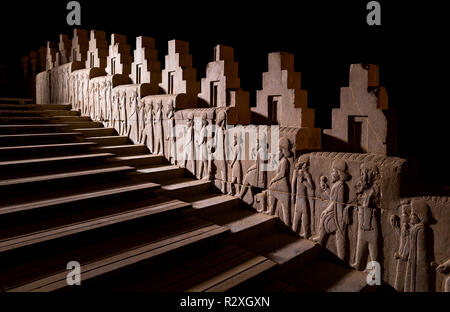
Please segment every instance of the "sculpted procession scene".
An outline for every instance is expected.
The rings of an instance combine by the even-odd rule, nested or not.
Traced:
[[[98,230],[104,223],[143,217],[162,233],[174,233],[179,229],[190,228],[177,237],[180,241],[201,239],[188,234],[196,230],[196,235],[238,233],[233,243],[246,252],[228,246],[220,251],[194,251],[193,256],[167,274],[175,276],[195,263],[207,263],[210,258],[218,259],[226,254],[239,254],[259,269],[255,274],[293,291],[309,291],[284,279],[286,275],[297,276],[297,271],[289,271],[281,280],[273,271],[307,250],[312,255],[324,253],[327,261],[341,265],[363,286],[355,290],[340,284],[337,291],[358,291],[371,286],[403,292],[450,292],[450,231],[450,197],[417,192],[414,168],[408,159],[398,157],[395,113],[389,107],[388,90],[380,84],[380,67],[374,64],[351,64],[348,69],[348,86],[341,87],[339,105],[332,110],[330,129],[316,128],[315,109],[308,107],[308,91],[302,88],[301,74],[294,69],[294,55],[286,52],[272,52],[267,55],[267,71],[262,73],[262,84],[254,97],[241,88],[238,60],[232,47],[218,44],[214,47],[203,78],[199,79],[188,41],[168,40],[164,62],[159,61],[162,42],[143,36],[130,38],[114,33],[108,37],[104,31],[75,29],[71,36],[61,34],[57,44],[49,41],[44,49],[32,53],[27,61],[35,64],[38,57],[44,60],[40,69],[34,65],[30,74],[35,75],[35,103],[46,110],[66,105],[66,115],[57,115],[44,125],[61,129],[61,136],[81,135],[86,139],[74,139],[71,144],[87,144],[95,152],[85,155],[78,151],[75,157],[89,157],[94,163],[102,157],[102,174],[108,177],[113,170],[127,171],[127,179],[138,179],[140,184],[129,187],[97,190],[97,205],[103,207],[107,201],[125,203],[129,210],[114,208],[108,218],[99,211],[93,214],[93,223],[79,226],[97,230],[100,237],[109,233]],[[152,273],[158,281],[148,287],[137,281],[142,272],[137,269],[113,289],[158,290],[222,291],[232,289],[245,281],[254,289],[271,290],[269,286],[241,275],[215,283],[212,276],[175,288],[176,281],[164,281],[156,263]],[[174,260],[144,239],[160,235],[151,232],[141,222],[135,226],[143,235],[114,235],[118,245],[128,241],[142,244],[143,251],[161,252],[169,264]],[[36,282],[0,280],[4,290],[56,290],[64,287],[61,281],[45,285],[43,277],[35,273]],[[93,262],[92,284],[85,283],[94,289],[97,282],[107,284],[109,276],[104,277],[98,268],[112,264],[100,257]],[[295,247],[267,251],[279,235],[289,235]],[[86,198],[64,193],[57,205],[89,202]],[[168,214],[177,204],[193,211],[186,219]],[[6,203],[0,213],[26,211],[30,206]],[[18,239],[21,247],[32,243],[20,241],[17,234],[9,236],[6,229],[4,239]],[[55,171],[52,180],[65,179],[71,174]],[[75,222],[87,222],[87,211],[73,218]],[[145,209],[138,205],[144,202],[144,191],[154,192],[156,197],[145,198]],[[7,173],[3,178],[8,188],[14,175]],[[59,159],[40,161],[44,165],[67,161]],[[239,222],[233,220],[233,214],[246,214]],[[124,198],[118,196],[132,189],[134,195]],[[121,168],[112,169],[112,160],[121,162]],[[161,227],[170,216],[174,226]],[[159,213],[161,219],[148,221],[150,215]],[[12,246],[0,243],[0,254]],[[82,171],[86,178],[94,174],[91,169]],[[22,235],[37,235],[37,240],[46,240],[33,231]],[[382,286],[370,280],[376,274]],[[37,231],[45,228],[30,221]],[[40,202],[50,211],[53,204]],[[60,225],[57,221],[49,228],[55,230]],[[114,182],[116,175],[112,176],[104,181]],[[123,224],[124,234],[131,230]],[[58,276],[49,266],[48,273]],[[169,238],[161,234],[170,247]],[[41,154],[50,159],[54,154]],[[73,149],[86,148],[70,145]],[[37,174],[35,180],[44,179]]]

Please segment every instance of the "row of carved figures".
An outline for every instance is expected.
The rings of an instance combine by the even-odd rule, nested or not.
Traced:
[[[166,155],[170,161],[190,169],[198,178],[211,179],[214,175],[220,183],[221,192],[244,198],[248,193],[250,205],[256,204],[258,211],[279,216],[283,222],[302,237],[324,244],[330,237],[334,238],[338,257],[345,261],[349,253],[347,229],[351,223],[352,209],[357,211],[357,231],[355,256],[351,265],[361,271],[369,261],[379,261],[380,239],[380,197],[379,172],[376,164],[362,163],[360,167],[360,176],[354,186],[356,197],[349,201],[349,174],[346,162],[341,159],[333,160],[329,177],[320,176],[317,188],[309,171],[310,161],[308,154],[301,155],[296,161],[290,179],[292,153],[290,140],[286,138],[280,138],[276,171],[270,182],[266,183],[268,163],[274,160],[268,157],[266,137],[257,137],[256,148],[252,151],[255,161],[243,175],[240,155],[242,146],[240,136],[235,132],[229,145],[226,124],[226,113],[222,111],[208,121],[206,114],[202,114],[200,123],[196,125],[193,114],[186,115],[182,128],[176,128],[175,109],[172,99],[164,109],[162,100],[151,100],[147,103],[139,97],[138,89],[132,91],[130,96],[124,89],[114,90],[109,80],[89,81],[86,77],[68,79],[70,99],[75,108],[97,120],[117,129],[120,135],[127,135],[137,143],[145,144],[152,153]],[[428,207],[422,200],[402,205],[401,217],[392,217],[392,225],[398,234],[399,247],[394,256],[397,261],[395,287],[401,291],[427,291],[429,287],[429,270],[430,264],[427,260],[426,229],[428,222]],[[436,270],[442,273],[449,272],[450,265],[448,261],[437,266]],[[321,214],[316,222],[315,209],[321,209]],[[163,123],[167,123],[168,133],[164,134]]]

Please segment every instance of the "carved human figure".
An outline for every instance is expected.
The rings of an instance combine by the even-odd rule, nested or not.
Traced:
[[[390,221],[391,225],[398,236],[399,245],[398,246],[398,250],[394,253],[394,257],[396,260],[396,274],[395,278],[394,287],[397,291],[403,291],[405,282],[406,262],[401,260],[401,255],[406,253],[405,248],[409,248],[409,224],[410,204],[410,200],[402,200],[400,208],[401,210],[401,215],[399,219],[396,215],[392,215]]]
[[[113,106],[112,119],[112,127],[116,129],[119,133],[120,131],[120,107],[119,96],[119,92],[116,91],[113,96],[112,101]]]
[[[208,146],[208,130],[207,128],[208,124],[207,117],[206,113],[203,113],[201,121],[201,127],[199,133],[199,137],[197,141],[197,145],[199,148],[199,155],[198,160],[199,160],[197,177],[205,179],[208,178],[208,159],[209,155]]]
[[[120,129],[119,134],[122,135],[126,135],[126,130],[128,127],[127,111],[126,100],[126,92],[124,91],[123,90],[120,99],[119,116],[120,116],[119,120],[120,124],[119,129]]]
[[[169,161],[173,164],[175,164],[177,159],[176,155],[177,153],[176,149],[175,116],[174,105],[173,101],[174,100],[170,101],[167,107],[166,117],[167,119],[167,130],[168,128],[167,135],[168,144],[169,156]]]
[[[232,173],[231,175],[231,179],[229,187],[229,195],[233,195],[233,185],[235,189],[234,195],[240,194],[240,186],[242,183],[242,167],[240,159],[240,148],[239,144],[238,133],[235,132],[233,136],[233,145],[231,149],[230,165]]]
[[[108,105],[107,95],[108,91],[107,88],[107,84],[106,80],[103,80],[101,84],[102,90],[102,119],[100,119],[104,122],[107,122],[108,118],[108,109],[107,105]]]
[[[299,228],[299,224],[301,224],[300,231],[300,236],[308,239],[311,235],[311,231],[315,231],[313,226],[314,222],[313,220],[310,224],[311,215],[314,221],[314,184],[310,173],[309,172],[309,157],[306,155],[301,155],[298,159],[295,165],[291,185],[291,192],[292,196],[291,201],[294,206],[294,215],[292,225],[293,232],[298,232]]]
[[[329,203],[326,209],[321,213],[319,223],[319,234],[312,239],[321,244],[325,244],[325,239],[331,234],[335,234],[335,238],[337,253],[340,259],[344,260],[346,253],[346,240],[347,226],[349,222],[349,214],[350,206],[346,205],[348,193],[348,187],[345,182],[350,179],[350,177],[347,172],[347,165],[344,160],[337,159],[332,162],[331,181],[333,184],[330,191]]]
[[[138,114],[139,116],[138,107],[138,100],[139,102],[138,90],[136,89],[137,90],[133,90],[129,100],[129,112],[128,121],[127,136],[136,143],[139,142],[139,121]]]
[[[89,102],[88,98],[89,94],[88,95],[89,80],[89,76],[86,72],[84,75],[83,82],[84,80],[83,93],[82,105],[87,109],[89,108],[88,102]],[[89,114],[87,110],[86,114]]]
[[[239,195],[239,199],[243,200],[245,195],[247,191],[250,192],[251,198],[251,202],[248,204],[252,205],[254,200],[253,187],[265,187],[266,182],[266,172],[263,168],[267,161],[268,152],[267,147],[267,142],[265,134],[261,134],[262,139],[261,141],[259,136],[256,137],[256,145],[252,153],[253,154],[252,158],[256,158],[255,163],[248,168],[243,180]]]
[[[106,90],[105,95],[105,103],[106,119],[107,125],[110,126],[112,125],[112,121],[111,121],[113,114],[113,107],[111,101],[112,84],[111,81],[108,80],[106,83],[105,90]]]
[[[450,270],[450,257],[448,260],[441,264],[437,266],[436,271],[437,272],[442,274],[446,274],[447,276],[444,281],[444,284],[442,290],[446,292],[450,292],[450,274],[449,276]]]
[[[191,168],[193,173],[195,173],[195,167],[194,146],[194,120],[192,114],[187,117],[185,132],[184,133],[183,155],[183,167],[187,169],[187,163],[189,159],[191,162]]]
[[[103,99],[102,92],[102,84],[100,81],[96,83],[96,96],[97,112],[97,116],[96,120],[103,121],[103,110],[102,103]]]
[[[226,117],[225,112],[220,112],[217,117],[215,129],[214,155],[214,160],[216,160],[215,164],[218,170],[220,170],[221,176],[221,192],[225,194],[226,193],[227,173],[227,168],[228,166],[226,160]]]
[[[378,169],[376,165],[372,163],[362,163],[360,167],[360,176],[359,180],[356,184],[357,203],[358,219],[358,229],[355,262],[351,265],[355,268],[359,270],[363,269],[363,259],[368,251],[370,261],[378,261],[378,249],[379,227],[379,203],[380,189],[378,181]]]
[[[399,255],[403,261],[407,261],[404,290],[406,292],[424,292],[429,290],[429,265],[427,257],[426,235],[428,220],[428,207],[423,200],[413,200],[411,204],[411,210],[409,222],[410,227],[408,244],[409,248],[405,248],[403,254]]]
[[[141,138],[140,143],[146,145],[151,153],[153,153],[154,148],[153,147],[153,116],[153,104],[152,100],[149,104],[145,105],[144,109],[145,113],[145,124],[143,132],[143,136],[141,136]]]
[[[139,123],[138,122],[137,137],[137,142],[141,143],[143,141],[144,133],[146,125],[146,114],[145,101],[141,98],[138,102],[137,108]]]
[[[275,175],[269,183],[268,187],[269,209],[269,214],[275,215],[277,211],[277,203],[280,203],[282,216],[280,217],[287,226],[291,226],[290,199],[290,185],[289,181],[290,169],[288,158],[292,155],[290,150],[291,146],[289,139],[282,137],[279,142],[279,154],[278,152],[279,162]]]
[[[164,155],[164,146],[163,125],[163,115],[162,104],[162,100],[157,103],[156,107],[156,111],[155,111],[153,120],[155,132],[154,135],[155,142],[154,149],[154,153],[160,155]]]
[[[80,89],[80,80],[79,76],[76,76],[75,82],[76,84],[74,92],[74,100],[75,106],[77,110],[81,110],[79,99]]]

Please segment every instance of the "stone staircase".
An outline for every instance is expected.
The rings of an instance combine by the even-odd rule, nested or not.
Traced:
[[[132,144],[127,137],[117,135],[114,129],[106,128],[73,110],[66,104],[25,104],[22,100],[22,104],[0,104],[0,288],[5,291],[74,291],[78,290],[207,291],[247,290],[258,291],[355,291],[372,290],[366,286],[365,273],[352,270],[331,257],[316,244],[302,239],[282,226],[275,217],[257,213],[247,208],[235,197],[223,195],[212,189],[210,182],[193,178],[184,169],[170,164],[162,156],[150,154],[145,146]],[[68,286],[66,280],[68,271],[66,266],[71,260],[81,263],[81,286]]]

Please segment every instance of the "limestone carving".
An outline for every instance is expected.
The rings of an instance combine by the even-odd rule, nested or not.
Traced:
[[[325,210],[320,214],[319,229],[319,234],[312,239],[321,244],[325,244],[325,239],[331,234],[335,234],[335,239],[338,257],[344,261],[347,246],[346,242],[347,226],[349,222],[349,213],[350,207],[344,203],[346,203],[346,198],[348,195],[348,187],[345,182],[350,178],[347,171],[347,165],[343,159],[335,159],[332,164],[331,179],[332,185],[330,192],[329,204]]]
[[[361,270],[363,264],[362,262],[367,250],[371,261],[378,261],[379,216],[380,217],[378,208],[379,204],[380,188],[378,184],[378,169],[375,164],[369,163],[363,163],[360,168],[360,178],[356,185],[357,197],[358,223],[358,229],[355,262],[351,265],[355,268]]]
[[[219,170],[221,174],[221,189],[222,193],[226,193],[227,169],[228,166],[226,160],[226,115],[223,111],[218,114],[215,127],[214,159],[216,160],[216,164],[217,170]]]
[[[166,114],[167,122],[167,129],[168,127],[167,136],[168,146],[169,156],[169,160],[173,164],[175,164],[177,159],[176,154],[177,154],[176,145],[175,117],[174,106],[174,105],[173,101],[174,100],[170,101],[168,105]]]
[[[390,221],[393,228],[397,234],[399,243],[398,248],[393,257],[396,259],[396,274],[394,284],[394,288],[398,291],[403,291],[405,282],[406,262],[402,261],[401,256],[403,254],[405,254],[405,248],[409,248],[407,244],[409,239],[409,224],[410,204],[410,200],[402,200],[400,209],[401,213],[400,218],[394,215],[391,217]]]
[[[250,194],[251,201],[247,203],[252,205],[254,200],[253,187],[259,187],[263,188],[266,187],[266,173],[265,166],[268,159],[267,138],[263,131],[259,136],[256,137],[256,144],[255,148],[251,151],[252,155],[251,159],[255,159],[255,163],[249,167],[244,177],[240,191],[239,196],[242,201],[248,190]]]
[[[292,225],[293,232],[298,232],[299,224],[301,224],[300,236],[308,239],[311,235],[311,231],[314,231],[314,184],[310,173],[309,172],[309,157],[305,155],[300,156],[295,165],[291,186],[292,188],[292,197],[291,201],[294,206],[294,215]],[[310,223],[311,217],[313,217]]]
[[[194,122],[193,115],[188,115],[186,123],[186,127],[184,131],[183,158],[182,156],[183,162],[183,167],[186,168],[189,160],[191,161],[191,168],[192,172],[195,172],[195,168],[194,147]]]
[[[231,172],[231,180],[229,186],[229,190],[228,194],[233,196],[233,185],[235,189],[234,195],[240,194],[240,186],[242,183],[242,167],[240,157],[240,147],[239,142],[238,133],[235,132],[233,136],[233,144],[231,150],[231,158],[230,162]]]
[[[291,226],[290,199],[290,185],[289,180],[290,170],[288,157],[291,157],[291,144],[289,140],[285,138],[281,138],[279,144],[279,163],[275,175],[269,183],[268,187],[269,201],[269,214],[274,215],[277,211],[277,203],[280,203],[282,216],[280,217],[287,226]]]
[[[199,148],[198,159],[199,161],[197,178],[208,178],[208,160],[209,156],[208,143],[208,123],[206,114],[204,113],[201,120],[201,128],[199,132],[199,137],[197,141],[197,145]]]
[[[423,200],[413,200],[411,204],[411,211],[409,221],[410,230],[408,239],[406,243],[406,248],[404,248],[404,253],[398,255],[402,260],[406,262],[406,269],[404,289],[405,292],[421,292],[429,290],[429,268],[430,264],[427,260],[426,234],[428,221],[428,207]]]
[[[157,103],[155,114],[154,112],[154,118],[153,120],[155,133],[154,131],[154,153],[160,155],[164,155],[164,146],[163,125],[163,117],[162,104],[162,100]]]
[[[450,274],[449,276],[450,270],[450,257],[448,260],[441,264],[437,266],[436,271],[437,272],[442,274],[446,274],[447,276],[444,282],[443,288],[442,290],[446,292],[450,292]]]

